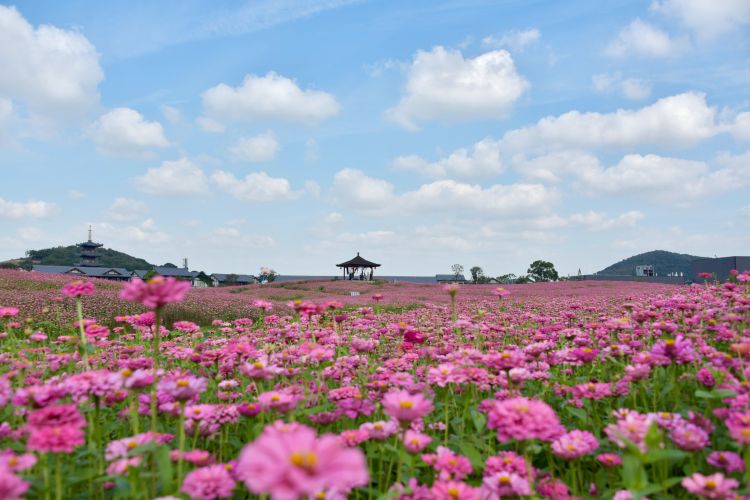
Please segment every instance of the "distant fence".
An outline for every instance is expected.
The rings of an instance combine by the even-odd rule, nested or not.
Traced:
[[[685,284],[688,279],[684,276],[641,276],[619,275],[608,275],[595,274],[591,275],[572,276],[570,280],[588,281],[592,280],[603,281],[631,281],[680,285]]]

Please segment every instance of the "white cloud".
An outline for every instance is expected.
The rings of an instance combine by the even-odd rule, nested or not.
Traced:
[[[746,205],[740,209],[740,214],[750,219],[750,204]]]
[[[744,112],[738,114],[735,119],[734,123],[730,127],[730,131],[733,136],[737,139],[742,140],[750,140],[750,112]]]
[[[40,242],[45,240],[46,233],[38,228],[32,227],[23,227],[18,229],[17,235],[22,241],[30,243],[35,243]]]
[[[144,193],[164,195],[191,195],[204,193],[207,189],[207,179],[203,171],[194,163],[185,157],[174,161],[163,161],[159,167],[151,168],[142,176],[136,177],[134,181],[135,187]]]
[[[433,120],[453,121],[486,118],[501,118],[508,113],[513,103],[520,98],[529,86],[528,82],[518,74],[510,54],[504,50],[491,51],[473,58],[465,59],[461,52],[437,46],[430,51],[418,51],[408,72],[405,94],[396,106],[387,110],[385,116],[404,128],[415,130],[418,122]]]
[[[298,191],[293,191],[288,180],[284,178],[275,178],[271,177],[265,172],[254,172],[246,175],[244,179],[238,179],[231,173],[219,170],[210,175],[212,182],[220,188],[239,200],[255,202],[268,202],[272,201],[293,199],[297,198],[302,194]]]
[[[431,163],[419,156],[415,155],[400,156],[394,159],[393,164],[396,169],[414,170],[431,177],[440,178],[454,176],[469,177],[493,175],[502,171],[503,167],[500,156],[500,150],[498,142],[488,137],[474,144],[472,152],[465,148],[458,149],[446,157]]]
[[[720,0],[716,1],[698,0],[655,0],[651,5],[651,9],[680,20],[683,24],[697,34],[700,38],[709,39],[750,24],[750,3],[746,0]]]
[[[129,243],[127,244],[146,242],[150,244],[160,244],[170,241],[170,236],[166,233],[160,230],[153,219],[147,218],[142,223],[135,225],[120,226],[107,223],[98,223],[92,224],[93,228],[96,233],[101,235],[102,239],[119,241]]]
[[[82,199],[86,196],[83,192],[73,189],[71,189],[67,191],[67,195],[69,199],[74,200],[78,200]]]
[[[416,190],[397,194],[393,185],[387,181],[369,177],[359,170],[348,168],[338,172],[335,176],[332,191],[335,202],[372,215],[446,212],[454,214],[466,213],[498,215],[512,215],[527,216],[547,211],[559,198],[557,191],[538,184],[530,184],[524,183],[505,185],[496,184],[486,188],[479,185],[462,183],[452,180],[442,180],[422,185]]]
[[[680,147],[693,145],[697,142],[710,138],[721,131],[716,125],[716,109],[707,105],[704,93],[689,92],[660,99],[654,103],[636,110],[621,109],[608,113],[570,111],[559,116],[552,116],[540,119],[535,125],[513,130],[505,134],[500,144],[504,150],[521,151],[540,149],[621,147],[626,148],[645,145]]]
[[[648,98],[651,93],[651,88],[650,83],[642,79],[630,78],[623,80],[621,74],[618,72],[613,74],[606,73],[596,74],[592,76],[592,82],[594,89],[598,92],[610,92],[617,90],[621,92],[623,96],[631,100],[642,100]]]
[[[535,43],[539,41],[541,35],[538,29],[533,28],[520,31],[514,30],[507,31],[499,35],[493,35],[487,36],[482,39],[482,44],[487,47],[494,48],[499,48],[508,47],[517,51],[521,51],[527,46]]]
[[[167,121],[172,124],[176,124],[181,123],[183,119],[181,111],[177,108],[172,106],[167,105],[163,105],[161,108],[162,114]]]
[[[35,201],[19,202],[11,201],[0,198],[0,218],[8,219],[31,218],[44,218],[49,217],[57,213],[58,209],[56,205],[48,202],[40,201]]]
[[[148,208],[144,202],[123,197],[117,197],[107,211],[108,215],[115,221],[128,221],[138,219],[148,212]]]
[[[151,148],[163,148],[170,145],[166,138],[161,123],[154,121],[146,121],[140,113],[130,108],[115,108],[100,117],[92,126],[90,132],[99,150],[109,154],[125,156],[141,156]]]
[[[13,143],[10,132],[11,128],[11,121],[14,117],[13,103],[8,99],[4,99],[0,97],[0,147]]]
[[[622,29],[617,36],[605,49],[606,54],[613,57],[623,57],[629,55],[635,55],[649,57],[667,57],[675,55],[687,48],[687,42],[683,39],[673,39],[666,33],[640,19],[635,19],[627,26]]]
[[[215,123],[222,124],[227,122],[268,119],[313,124],[318,123],[339,113],[340,105],[332,94],[316,90],[303,90],[293,80],[269,71],[265,76],[247,74],[240,86],[232,87],[222,83],[205,91],[202,95],[204,114],[210,126],[217,128]]]
[[[316,181],[312,180],[306,180],[304,184],[304,188],[307,193],[316,198],[320,196],[321,192],[321,187]]]
[[[33,117],[44,119],[71,119],[85,114],[95,108],[99,100],[98,85],[104,77],[95,47],[80,32],[65,30],[49,25],[41,25],[35,29],[14,7],[0,6],[0,96],[20,101]]]
[[[273,160],[276,156],[280,148],[279,144],[275,136],[270,130],[265,133],[250,137],[240,137],[229,150],[230,156],[237,161],[256,163],[257,162],[267,162]]]
[[[602,231],[611,229],[636,226],[645,216],[642,212],[633,210],[623,213],[616,217],[610,218],[606,213],[590,211],[583,213],[579,213],[571,215],[568,220],[572,224],[582,225],[593,231]]]

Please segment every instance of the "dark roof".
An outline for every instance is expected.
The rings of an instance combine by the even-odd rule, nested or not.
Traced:
[[[131,274],[131,275],[135,275],[140,278],[143,279],[147,273],[148,274],[151,271],[147,270],[134,270]]]
[[[441,281],[466,281],[466,280],[463,274],[456,275],[454,274],[436,274],[435,277],[436,281],[440,282]]]
[[[256,277],[252,275],[236,274],[237,277],[236,282],[239,283],[253,283],[256,281]],[[227,277],[230,273],[214,273],[210,276],[214,278],[218,281],[222,282],[226,281]]]
[[[34,265],[32,270],[39,272],[53,274],[63,274],[93,277],[121,277],[124,279],[131,277],[131,273],[127,270],[123,268],[102,267],[80,266],[66,266],[44,265]]]
[[[193,277],[190,270],[183,268],[159,267],[155,267],[154,270],[159,275],[167,277],[171,276],[174,277],[183,277],[187,278],[189,277]]]
[[[338,267],[380,267],[380,265],[369,261],[361,257],[358,252],[356,257],[346,262],[335,265]]]

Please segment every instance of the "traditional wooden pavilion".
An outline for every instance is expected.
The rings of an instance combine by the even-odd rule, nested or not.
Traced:
[[[374,269],[381,266],[380,264],[374,263],[362,258],[358,252],[356,257],[348,261],[336,265],[337,267],[342,268],[344,279],[353,280],[357,279],[362,280],[372,280],[373,278]],[[369,269],[369,273],[365,270]]]

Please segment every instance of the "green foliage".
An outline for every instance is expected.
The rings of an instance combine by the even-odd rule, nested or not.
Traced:
[[[231,273],[226,275],[224,284],[227,286],[231,286],[236,284],[238,279],[238,275],[233,273]]]
[[[481,267],[475,266],[470,269],[470,271],[472,278],[472,282],[476,284],[485,284],[489,282],[489,277],[485,276],[484,272]]]
[[[532,280],[529,276],[525,275],[523,275],[518,277],[512,282],[515,284],[524,284],[532,282]]]
[[[541,260],[537,260],[532,262],[527,271],[529,278],[535,282],[541,282],[556,281],[560,278],[554,267],[554,264],[550,262]]]
[[[19,266],[25,268],[24,264],[29,266],[32,264],[74,266],[80,261],[78,247],[73,245],[36,250],[27,250],[25,259],[20,259]],[[143,259],[134,257],[112,249],[100,248],[97,252],[99,265],[105,267],[115,267],[124,268],[132,271],[136,269],[149,269],[154,266]]]
[[[166,262],[168,263],[162,264],[164,265],[160,267],[168,268],[172,268],[176,269],[178,266],[170,262]]]
[[[196,278],[203,282],[207,284],[208,287],[213,287],[213,281],[205,272],[201,271],[196,275]]]
[[[630,276],[634,275],[636,266],[641,265],[653,265],[656,272],[661,276],[670,273],[678,273],[682,272],[686,277],[692,273],[691,266],[692,261],[701,257],[686,254],[682,254],[660,250],[655,250],[630,257],[614,264],[600,271],[599,274],[612,275],[625,275]]]
[[[518,277],[513,273],[509,273],[507,274],[501,275],[496,277],[496,279],[499,283],[506,284],[511,284],[515,282],[515,281]]]

